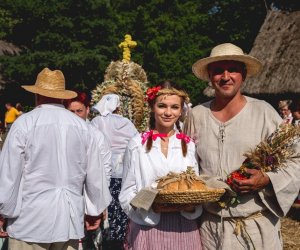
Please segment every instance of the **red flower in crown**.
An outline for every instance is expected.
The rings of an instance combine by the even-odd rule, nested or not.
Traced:
[[[161,86],[157,86],[157,87],[148,88],[147,93],[146,91],[147,99],[146,97],[147,101],[152,100],[155,98],[158,92],[161,88]]]

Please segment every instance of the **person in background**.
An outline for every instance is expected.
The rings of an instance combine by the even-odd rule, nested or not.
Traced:
[[[300,100],[293,100],[293,101],[290,107],[291,111],[293,117],[292,124],[299,125],[300,125]]]
[[[170,172],[180,173],[187,170],[188,166],[192,167],[195,173],[199,174],[198,165],[195,156],[195,145],[190,139],[181,132],[179,120],[182,114],[184,103],[189,104],[189,99],[186,93],[175,86],[175,84],[169,81],[165,81],[154,87],[147,90],[148,95],[147,99],[151,109],[149,125],[151,130],[135,136],[129,142],[125,157],[122,187],[119,198],[122,207],[130,219],[129,229],[127,237],[129,249],[135,250],[144,249],[153,250],[157,249],[174,250],[180,249],[201,250],[201,240],[197,225],[196,218],[200,216],[202,212],[202,206],[195,206],[175,209],[174,212],[168,212],[162,208],[146,210],[133,207],[130,202],[142,188],[153,186],[157,178],[165,176]]]
[[[240,47],[230,43],[224,43],[213,48],[209,57],[198,60],[192,67],[193,73],[200,79],[211,83],[215,91],[215,98],[208,102],[198,105],[192,109],[185,124],[185,130],[196,142],[196,151],[199,159],[200,173],[225,181],[230,173],[238,169],[246,158],[245,153],[254,148],[262,141],[266,139],[282,124],[282,120],[276,111],[271,105],[264,101],[248,97],[241,94],[241,86],[246,78],[258,74],[263,66],[259,60],[244,53]],[[268,249],[277,250],[282,249],[282,242],[280,230],[280,220],[290,209],[299,191],[300,181],[300,158],[296,156],[291,160],[287,160],[285,168],[280,168],[276,171],[265,172],[255,169],[245,169],[251,178],[242,180],[235,178],[231,187],[239,194],[239,203],[229,204],[224,209],[217,203],[208,203],[203,205],[205,211],[201,217],[200,230],[203,246],[205,250],[225,249]]]
[[[12,104],[9,102],[5,104],[5,106],[7,110],[5,114],[5,127],[7,131],[7,133],[10,129],[13,123],[18,117],[21,113],[14,107],[13,108]]]
[[[119,96],[115,94],[108,94],[103,96],[99,102],[93,107],[100,114],[91,121],[92,125],[96,127],[106,135],[110,143],[112,154],[112,176],[110,184],[110,191],[113,197],[113,201],[108,208],[108,221],[109,227],[104,231],[103,240],[103,249],[112,249],[114,250],[123,249],[124,240],[128,222],[128,218],[120,206],[118,197],[120,192],[123,172],[123,168],[124,154],[129,140],[137,134],[139,134],[133,123],[128,119],[120,115],[116,114],[118,108],[120,104]]]
[[[91,125],[90,120],[89,122],[88,118],[90,110],[89,104],[90,106],[90,100],[87,94],[83,92],[77,92],[77,97],[71,99],[65,100],[64,99],[64,104],[67,109],[83,119],[85,121],[86,121],[90,129],[92,134],[96,139],[98,142],[99,151],[101,152],[100,155],[102,159],[102,163],[104,167],[106,174],[107,182],[110,183],[111,176],[112,172],[111,161],[112,154],[111,152],[109,140],[106,137],[100,130]]]
[[[293,116],[292,124],[299,126],[300,126],[300,100],[298,99],[294,99],[290,107],[291,111],[291,112]],[[299,193],[296,200],[295,201],[294,206],[299,207],[300,207],[300,191],[299,189]]]
[[[77,92],[77,97],[68,100],[64,100],[64,104],[67,109],[80,117],[86,121],[89,122],[88,118],[90,110],[90,106],[89,108],[90,102],[90,98],[88,98],[88,95],[84,92]]]
[[[22,103],[16,103],[16,109],[18,110],[19,114],[20,115],[24,113],[24,109],[22,105],[20,104]]]
[[[90,121],[88,119],[89,114],[90,110],[90,99],[86,93],[82,92],[77,92],[77,97],[68,100],[64,100],[64,104],[67,109],[80,117],[87,122],[91,131],[92,136],[96,138],[99,149],[101,159],[101,163],[102,163],[106,173],[107,183],[110,183],[111,175],[111,151],[110,146],[108,141],[102,132],[98,129],[91,125]],[[100,227],[96,230],[88,231],[85,233],[86,237],[82,241],[83,248],[88,250],[93,249],[98,249],[98,245],[101,243],[96,240],[98,239],[97,235],[102,233]],[[102,214],[102,220],[105,219],[105,215]]]
[[[105,170],[102,164],[97,140],[91,134],[87,123],[64,108],[61,101],[76,97],[77,93],[65,89],[65,81],[63,73],[59,70],[52,71],[45,67],[38,75],[35,84],[22,86],[26,90],[35,94],[36,104],[35,109],[19,117],[13,124],[4,144],[0,159],[0,215],[7,220],[7,230],[9,237],[9,249],[14,250],[24,249],[28,250],[45,249],[67,250],[78,249],[79,240],[84,236],[84,221],[88,229],[98,228],[100,215],[110,203],[111,199],[105,174]]]
[[[292,100],[282,100],[278,102],[278,108],[280,116],[283,118],[283,123],[287,124],[291,124],[293,120],[293,116],[290,108],[292,104]]]

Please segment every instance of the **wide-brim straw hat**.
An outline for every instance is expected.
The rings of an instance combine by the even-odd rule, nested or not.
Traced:
[[[76,97],[77,93],[73,91],[67,90],[65,88],[65,79],[63,74],[60,70],[56,70],[52,71],[48,68],[44,68],[38,75],[36,81],[34,85],[22,85],[21,87],[30,92],[44,96],[53,98],[62,99],[71,99]]]
[[[237,61],[242,62],[246,65],[247,73],[247,77],[255,75],[261,71],[262,67],[262,63],[257,59],[251,56],[244,54],[243,50],[237,46],[233,44],[229,43],[225,43],[217,46],[212,49],[210,56],[199,60],[192,65],[192,70],[196,77],[206,81],[210,81],[207,67],[210,63],[227,60],[232,61]]]

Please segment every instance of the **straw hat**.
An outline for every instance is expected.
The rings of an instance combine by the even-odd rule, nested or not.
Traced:
[[[292,100],[280,100],[278,104],[278,109],[281,109],[287,106],[288,107],[292,104]]]
[[[208,64],[219,61],[227,60],[243,62],[246,66],[247,72],[247,77],[252,76],[256,74],[260,71],[262,67],[262,63],[257,59],[251,56],[244,54],[242,49],[233,44],[229,43],[225,43],[217,46],[212,49],[210,56],[199,60],[193,64],[192,69],[195,76],[201,79],[206,81],[210,81],[207,68]]]
[[[35,85],[22,85],[21,87],[30,92],[44,96],[53,98],[62,99],[71,99],[76,97],[77,93],[73,91],[65,90],[65,79],[63,74],[60,70],[56,70],[52,71],[48,68],[44,68],[38,75],[36,80]]]

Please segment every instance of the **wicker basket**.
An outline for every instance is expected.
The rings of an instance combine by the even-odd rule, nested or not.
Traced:
[[[171,204],[199,204],[218,201],[225,192],[225,189],[206,188],[208,189],[199,190],[195,190],[175,191],[163,190],[159,192],[155,200],[156,203]]]

